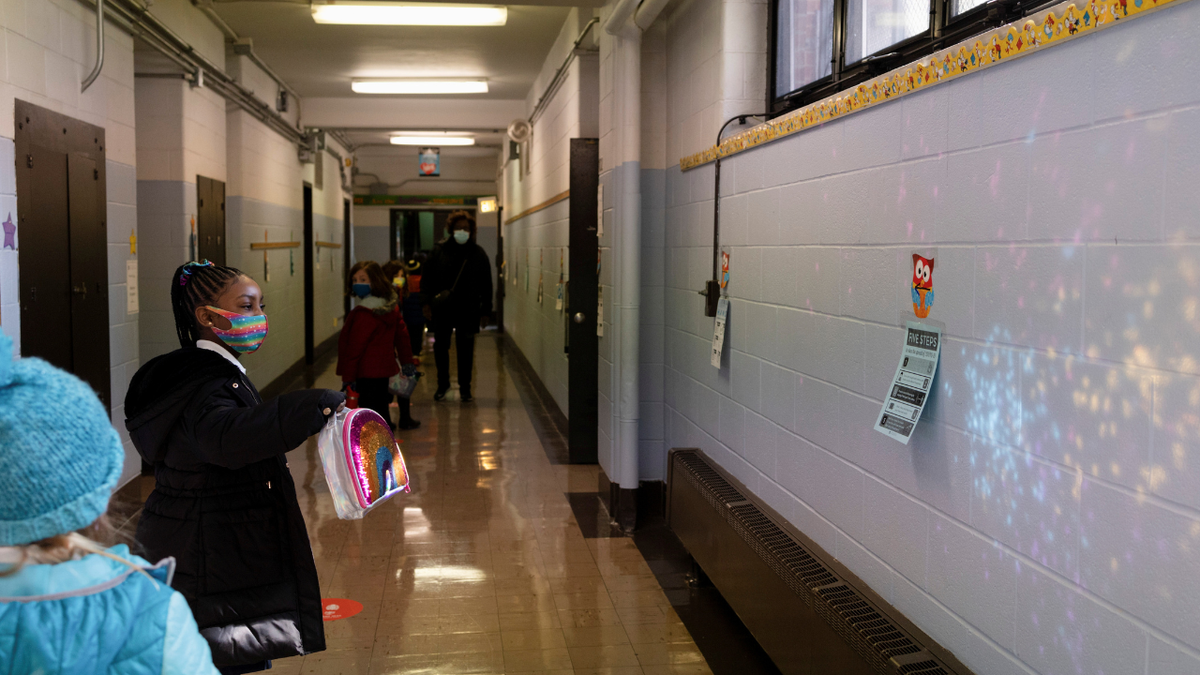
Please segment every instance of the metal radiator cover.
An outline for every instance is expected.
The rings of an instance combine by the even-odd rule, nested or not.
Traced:
[[[881,609],[885,603],[869,590],[860,590],[847,571],[827,562],[815,544],[787,531],[753,497],[696,449],[673,449],[669,463],[668,524],[783,673],[810,675],[839,674],[970,675],[965,667],[907,621]]]

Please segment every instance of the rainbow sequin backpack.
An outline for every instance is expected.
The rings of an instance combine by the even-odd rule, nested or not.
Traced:
[[[318,449],[338,518],[348,520],[360,519],[369,511],[398,493],[411,491],[409,477],[400,448],[388,425],[377,412],[365,408],[342,410],[332,416],[318,437]]]

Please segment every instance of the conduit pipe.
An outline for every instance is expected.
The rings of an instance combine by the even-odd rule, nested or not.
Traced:
[[[113,0],[109,3],[115,19],[119,18],[125,25],[118,24],[131,35],[138,37],[191,74],[196,82],[203,81],[217,93],[253,115],[292,142],[298,144],[304,141],[303,133],[275,111],[272,106],[258,99],[255,95],[198,52],[182,38],[150,13],[148,7],[141,6],[133,0]],[[84,4],[92,4],[84,0],[79,0]]]
[[[97,0],[96,5],[96,20],[97,24],[96,33],[97,48],[96,51],[96,62],[93,70],[82,84],[81,93],[86,92],[99,76],[104,65],[105,51],[104,16],[104,0]]]
[[[616,156],[613,166],[613,176],[615,180],[613,265],[618,281],[614,301],[618,325],[618,342],[616,346],[617,380],[616,386],[618,418],[610,478],[622,489],[635,489],[639,486],[641,249],[642,243],[640,178],[641,124],[641,33],[652,24],[669,0],[646,0],[639,5],[639,0],[620,0],[604,24],[605,31],[615,38],[613,75],[615,100]]]

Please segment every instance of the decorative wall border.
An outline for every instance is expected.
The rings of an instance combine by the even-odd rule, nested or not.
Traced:
[[[1082,8],[1074,2],[1065,2],[1016,22],[1002,26],[862,83],[856,86],[725,139],[719,145],[680,159],[681,170],[686,171],[873,106],[1054,45],[1153,11],[1172,4],[1180,4],[1188,0],[1089,0]]]

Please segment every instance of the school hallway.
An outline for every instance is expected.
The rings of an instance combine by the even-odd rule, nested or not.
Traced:
[[[431,348],[424,351],[426,377],[414,395],[413,416],[423,422],[419,429],[398,433],[411,478],[412,494],[397,496],[359,521],[337,520],[314,440],[289,455],[319,572],[323,599],[350,599],[363,605],[360,614],[325,622],[328,650],[322,653],[277,661],[271,673],[289,674],[514,673],[712,673],[654,573],[672,577],[673,560],[646,560],[632,538],[601,536],[596,523],[584,521],[591,537],[584,536],[567,493],[596,498],[597,466],[558,464],[542,443],[518,387],[519,376],[506,367],[501,338],[484,334],[476,343],[474,403],[459,404],[455,388],[443,403],[431,401],[435,382]],[[315,387],[340,387],[331,362],[316,378]]]

